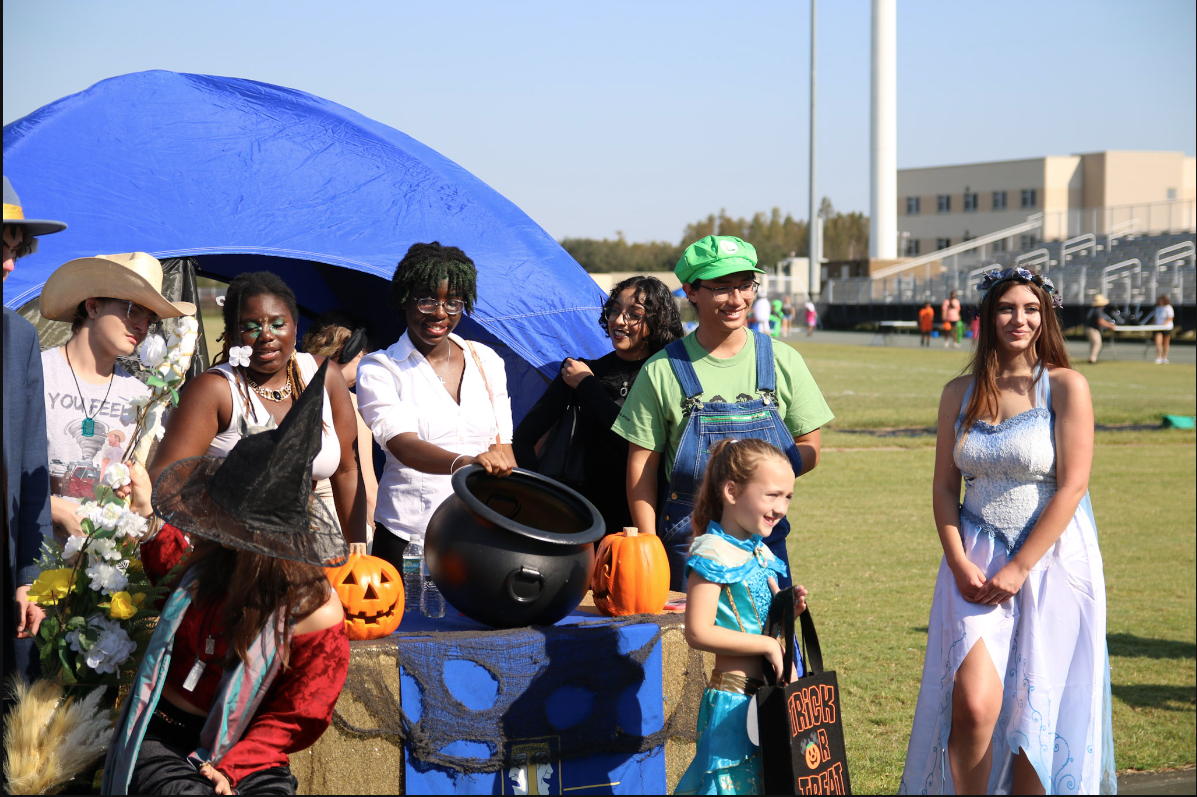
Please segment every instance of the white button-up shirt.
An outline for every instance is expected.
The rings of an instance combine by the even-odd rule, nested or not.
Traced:
[[[416,432],[420,439],[454,453],[476,455],[487,450],[499,436],[502,443],[510,443],[513,427],[504,363],[492,349],[476,342],[469,343],[452,332],[448,338],[464,352],[465,367],[460,392],[460,404],[456,404],[425,357],[415,348],[406,332],[392,347],[364,357],[359,365],[356,388],[359,412],[385,453],[386,463],[379,484],[374,520],[405,540],[422,541],[429,518],[442,501],[452,494],[451,476],[422,473],[402,463],[388,450],[386,443],[401,433]],[[469,350],[472,345],[485,371],[486,385]]]

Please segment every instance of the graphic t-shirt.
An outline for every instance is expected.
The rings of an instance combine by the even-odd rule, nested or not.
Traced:
[[[41,353],[44,379],[51,494],[77,501],[91,496],[107,462],[119,462],[134,430],[134,423],[124,424],[121,419],[131,399],[149,395],[150,389],[117,364],[110,390],[108,384],[93,384],[74,377],[61,348],[52,348]],[[85,418],[93,418],[93,434],[85,436]]]
[[[631,442],[651,450],[666,453],[666,474],[671,477],[673,463],[686,423],[682,407],[685,396],[669,361],[667,352],[662,350],[647,360],[635,382],[612,428],[618,434]],[[788,344],[770,339],[775,363],[777,406],[782,419],[790,433],[796,437],[820,428],[834,417],[800,354]],[[755,335],[748,334],[746,343],[738,353],[726,359],[712,357],[698,342],[692,332],[683,339],[686,351],[704,391],[700,400],[734,402],[758,398],[756,383]]]

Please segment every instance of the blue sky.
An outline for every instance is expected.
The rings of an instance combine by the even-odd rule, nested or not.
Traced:
[[[3,11],[3,122],[7,124],[51,101],[114,75],[154,68],[243,77],[309,91],[391,125],[452,158],[518,204],[555,237],[579,236],[678,241],[684,225],[721,208],[739,216],[776,206],[801,216],[807,213],[809,2],[373,2],[312,3],[307,0],[185,3],[4,0]],[[1189,0],[898,1],[898,160],[905,167],[1117,149],[1178,150],[1194,155],[1197,127],[1196,5]],[[839,210],[868,210],[870,2],[825,0],[819,6],[819,186]]]

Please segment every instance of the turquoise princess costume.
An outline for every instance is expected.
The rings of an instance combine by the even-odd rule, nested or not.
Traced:
[[[753,697],[763,683],[759,680],[715,670],[702,700],[697,723],[697,744],[695,757],[677,786],[676,794],[760,794],[763,789],[760,748],[748,739],[746,724]],[[773,554],[759,534],[742,541],[729,535],[713,520],[705,533],[693,541],[685,568],[686,580],[692,570],[710,582],[722,585],[715,622],[720,627],[759,635],[764,627],[772,597],[767,579],[788,575],[786,565]],[[797,663],[799,674],[803,665]]]

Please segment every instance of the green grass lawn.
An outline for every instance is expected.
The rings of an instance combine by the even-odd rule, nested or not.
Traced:
[[[937,351],[887,350],[820,344],[798,345],[838,418],[824,434],[824,455],[818,469],[799,481],[791,513],[790,552],[797,579],[809,589],[827,665],[837,671],[844,694],[844,713],[854,788],[861,793],[894,792],[898,785],[921,675],[932,590],[941,555],[930,503],[934,437],[900,437],[850,433],[838,429],[885,429],[933,426],[941,387],[965,365],[965,356]],[[1197,740],[1197,633],[1194,585],[1197,463],[1194,432],[1140,430],[1098,432],[1090,489],[1103,551],[1108,598],[1108,642],[1111,657],[1116,758],[1119,769],[1152,769],[1193,765]],[[1081,367],[1092,387],[1097,424],[1157,424],[1164,413],[1195,414],[1194,367],[1115,362]]]

